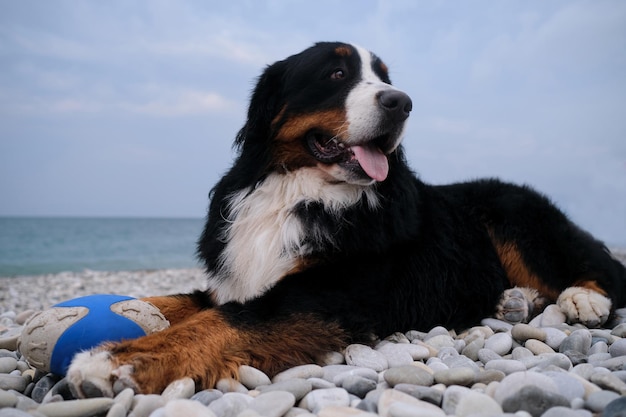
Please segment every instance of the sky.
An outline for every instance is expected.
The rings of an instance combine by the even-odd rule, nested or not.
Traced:
[[[263,0],[234,1],[94,0],[0,1],[0,215],[63,216],[204,217],[210,189],[233,161],[232,140],[244,122],[249,94],[264,67],[320,41],[348,41],[372,50],[388,65],[393,83],[412,97],[413,109],[404,140],[408,161],[424,182],[441,184],[490,176],[530,185],[547,195],[577,223],[610,245],[626,246],[626,2],[621,0],[484,1],[404,0],[393,1]]]

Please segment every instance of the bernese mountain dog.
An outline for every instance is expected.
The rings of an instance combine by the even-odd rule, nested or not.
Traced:
[[[148,298],[172,324],[168,329],[139,339],[107,344],[77,355],[68,370],[68,380],[77,396],[113,395],[128,386],[141,393],[159,393],[171,382],[186,376],[194,379],[199,389],[212,387],[220,378],[237,377],[240,365],[251,365],[271,375],[292,366],[314,362],[327,352],[340,351],[351,343],[368,343],[397,331],[426,330],[438,325],[461,330],[493,315],[512,322],[526,321],[546,303],[556,302],[569,321],[597,327],[606,321],[614,308],[626,304],[626,270],[600,242],[574,224],[544,196],[528,188],[490,179],[436,187],[420,181],[408,166],[400,140],[413,105],[409,96],[391,85],[387,67],[374,53],[347,43],[324,42],[266,67],[252,94],[246,122],[234,140],[238,153],[233,165],[213,189],[207,221],[199,242],[199,255],[206,265],[208,289],[190,294]]]

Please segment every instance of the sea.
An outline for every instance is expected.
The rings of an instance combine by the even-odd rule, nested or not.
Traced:
[[[193,268],[202,266],[196,257],[196,245],[202,231],[205,219],[157,218],[79,218],[0,217],[0,277],[47,274],[69,271],[79,272],[86,270],[112,271],[133,270],[146,270],[178,268]]]

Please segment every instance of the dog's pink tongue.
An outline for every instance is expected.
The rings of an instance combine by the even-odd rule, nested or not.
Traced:
[[[385,155],[377,146],[369,145],[363,146],[352,146],[351,149],[353,152],[361,167],[369,177],[380,182],[385,180],[388,174],[389,168],[387,157]]]

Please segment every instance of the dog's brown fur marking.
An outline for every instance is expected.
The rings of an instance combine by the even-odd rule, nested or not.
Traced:
[[[141,300],[152,304],[157,307],[170,323],[171,326],[180,322],[188,318],[202,309],[194,302],[193,298],[183,295],[172,295],[170,296],[157,296],[142,298]]]
[[[163,331],[141,338],[107,346],[111,350],[113,365],[130,364],[135,368],[132,377],[142,393],[160,393],[171,381],[190,376],[201,390],[211,388],[222,378],[238,378],[238,368],[244,364],[253,366],[271,376],[291,366],[314,362],[317,357],[328,350],[338,349],[346,344],[346,335],[339,325],[322,321],[310,314],[294,315],[278,321],[266,322],[254,327],[237,327],[229,323],[218,309],[210,309],[199,312],[186,320]]]
[[[548,286],[534,273],[528,267],[515,243],[511,242],[499,242],[494,240],[494,245],[507,276],[511,286],[528,287],[537,289],[541,295],[548,298],[552,301],[556,300],[559,294],[558,290]]]
[[[576,287],[581,287],[589,289],[594,291],[604,296],[608,296],[608,294],[603,288],[598,285],[597,281],[593,280],[583,280],[585,279],[577,281],[571,286]]]
[[[291,170],[307,166],[315,166],[318,162],[306,149],[301,142],[307,132],[316,129],[330,135],[338,135],[347,130],[347,124],[345,111],[338,109],[331,109],[289,117],[280,127],[276,133],[275,150],[275,163],[278,167]],[[280,119],[286,110],[282,109],[278,117],[274,119],[273,123],[278,124]]]

